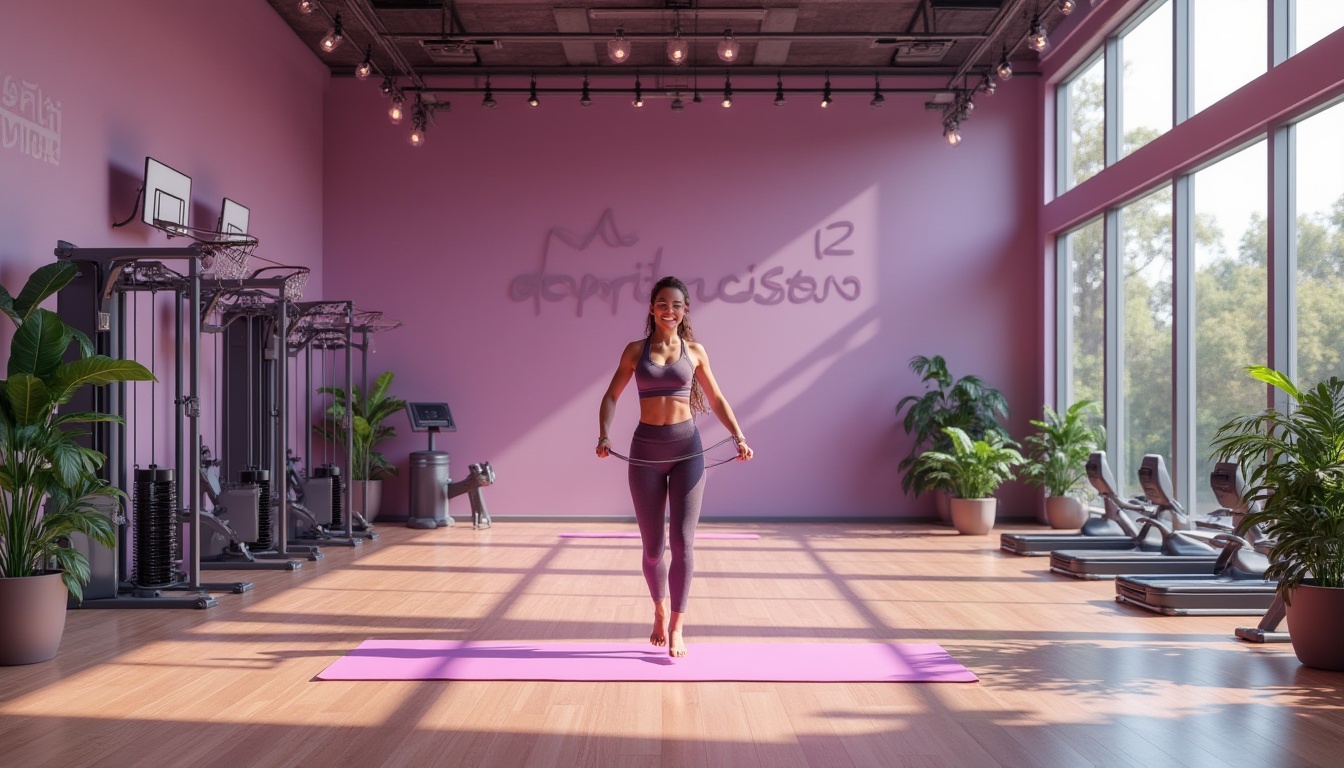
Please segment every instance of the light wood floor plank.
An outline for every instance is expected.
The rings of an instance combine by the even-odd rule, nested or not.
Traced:
[[[314,676],[366,638],[646,642],[652,617],[634,539],[557,539],[563,530],[633,530],[619,523],[515,523],[500,519],[490,531],[380,528],[383,537],[358,548],[327,548],[327,558],[295,572],[209,573],[209,581],[251,580],[257,587],[246,595],[219,594],[220,607],[209,610],[72,610],[60,655],[50,663],[0,669],[0,766],[188,765],[213,766],[578,766],[799,768],[1069,766],[1340,765],[1344,749],[1344,674],[1309,670],[1298,664],[1289,646],[1248,646],[1231,637],[1242,618],[1156,616],[1115,603],[1112,583],[1069,580],[1046,573],[1047,559],[1010,557],[996,551],[997,537],[961,537],[939,526],[858,524],[706,524],[702,530],[756,531],[759,541],[702,541],[687,627],[692,654],[697,642],[829,642],[838,654],[850,642],[937,642],[982,678],[974,684],[416,682],[321,682]]]

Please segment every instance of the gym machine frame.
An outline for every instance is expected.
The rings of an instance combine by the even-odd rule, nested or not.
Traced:
[[[285,358],[296,357],[301,350],[305,355],[305,375],[306,379],[304,419],[305,429],[305,475],[312,479],[312,414],[314,393],[312,370],[312,349],[333,350],[344,349],[345,391],[351,394],[353,386],[353,361],[354,303],[347,301],[330,301],[298,302],[294,304],[294,322],[285,338]],[[364,531],[355,531],[353,506],[349,493],[340,494],[341,530],[337,531],[340,535],[323,541],[357,546],[363,543],[364,538],[376,539],[378,535],[361,515]],[[343,471],[333,479],[334,486],[343,478],[352,481],[353,432],[348,421],[351,415],[347,412],[345,456],[343,461],[337,455],[335,465]]]
[[[198,242],[184,247],[82,248],[61,240],[55,249],[56,258],[80,264],[80,274],[58,294],[58,312],[92,339],[98,353],[117,359],[126,357],[125,297],[128,292],[169,290],[176,295],[174,433],[176,468],[180,479],[185,468],[188,489],[185,509],[180,491],[172,525],[187,523],[188,535],[181,564],[187,583],[139,588],[121,578],[122,559],[130,554],[128,529],[122,514],[113,515],[118,525],[118,545],[111,558],[112,595],[101,597],[87,591],[81,608],[212,608],[219,603],[209,590],[250,591],[252,584],[244,582],[205,584],[200,581],[200,454],[185,447],[200,445],[201,267],[209,246]],[[124,491],[128,486],[126,432],[106,423],[94,423],[87,442],[108,457],[101,471],[104,479]],[[123,416],[127,387],[120,383],[83,391],[72,402],[72,407]],[[187,261],[187,275],[182,275],[163,266],[163,261]],[[183,303],[188,306],[189,330],[183,339]],[[138,273],[135,283],[122,278],[129,266]],[[161,591],[184,591],[192,594],[182,597],[164,597]],[[190,355],[186,354],[184,341],[190,344]],[[149,276],[142,283],[138,274]]]
[[[204,307],[201,315],[203,330],[224,339],[231,324],[244,320],[248,321],[247,361],[249,372],[247,387],[260,377],[252,371],[253,356],[252,319],[261,318],[275,322],[276,338],[283,339],[287,330],[288,318],[286,293],[294,277],[308,273],[305,267],[272,267],[261,268],[247,278],[206,278],[202,280]],[[283,478],[283,448],[287,440],[287,409],[289,386],[287,365],[279,365],[275,375],[274,406],[270,414],[272,429],[270,472],[272,491],[265,503],[277,511],[275,530],[279,542],[263,550],[252,552],[241,546],[242,559],[204,562],[202,568],[223,570],[246,569],[298,570],[303,563],[291,558],[291,549],[315,562],[324,556],[318,547],[290,546],[285,535],[291,510],[286,495],[274,493],[275,478]],[[222,413],[229,413],[234,405],[226,399],[213,403]],[[261,273],[278,269],[292,270],[285,275],[261,277]],[[223,429],[215,439],[225,444],[230,440],[229,429]],[[218,311],[220,318],[219,325],[210,325],[204,321]],[[237,469],[223,458],[225,446],[219,446],[222,462],[229,469]],[[223,375],[224,360],[217,360],[217,375]],[[253,405],[244,416],[254,418],[256,409]],[[270,528],[270,508],[262,515]],[[204,446],[199,444],[197,451],[204,451]]]

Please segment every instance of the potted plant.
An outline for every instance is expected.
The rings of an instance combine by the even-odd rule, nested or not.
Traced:
[[[1344,525],[1344,380],[1334,376],[1310,389],[1299,390],[1284,374],[1264,366],[1251,366],[1247,369],[1255,379],[1276,387],[1291,399],[1293,407],[1287,413],[1274,408],[1234,419],[1218,429],[1213,445],[1219,459],[1253,467],[1248,475],[1250,512],[1241,522],[1241,531],[1258,526],[1272,543],[1267,579],[1278,578],[1278,594],[1284,599],[1294,652],[1304,666],[1344,671]]]
[[[1042,487],[1046,492],[1045,507],[1046,521],[1055,529],[1078,529],[1089,517],[1086,502],[1086,463],[1089,457],[1105,440],[1105,429],[1091,420],[1101,411],[1093,401],[1083,400],[1073,404],[1061,414],[1046,405],[1043,409],[1043,419],[1030,421],[1038,431],[1025,439],[1027,460],[1019,474],[1024,481]]]
[[[910,395],[901,399],[896,406],[896,416],[902,418],[903,430],[914,438],[909,453],[897,466],[904,472],[901,489],[917,497],[926,490],[935,492],[939,516],[943,523],[950,521],[949,492],[921,472],[916,462],[921,453],[931,448],[944,453],[951,449],[951,442],[944,431],[945,427],[958,427],[974,440],[993,437],[1007,443],[1010,438],[999,422],[1008,416],[1007,402],[1001,392],[987,385],[978,377],[969,375],[953,380],[943,358],[936,355],[932,357],[914,356],[909,363],[910,370],[920,376],[926,391],[921,395]]]
[[[327,443],[344,448],[347,444],[347,423],[353,424],[353,455],[349,457],[351,478],[355,483],[352,499],[367,499],[364,515],[367,521],[374,522],[380,510],[381,488],[383,478],[397,475],[397,467],[389,462],[385,456],[374,449],[378,444],[396,436],[395,428],[383,423],[387,418],[406,409],[406,401],[387,395],[395,375],[388,370],[377,377],[371,390],[366,395],[359,386],[353,386],[353,397],[348,397],[343,387],[320,387],[317,392],[332,395],[333,401],[322,422],[313,428]]]
[[[1023,457],[1010,442],[993,435],[974,441],[963,429],[948,426],[944,429],[952,448],[946,452],[931,450],[920,455],[913,467],[930,481],[953,491],[950,514],[952,523],[960,534],[985,535],[992,529],[996,515],[997,498],[992,497],[1002,483],[1012,478],[1014,469],[1023,463]]]
[[[83,387],[135,380],[153,380],[151,373],[138,363],[96,355],[88,338],[65,325],[57,315],[38,306],[74,278],[77,268],[68,262],[39,267],[16,297],[0,286],[0,311],[15,324],[5,380],[0,381],[0,665],[28,664],[48,660],[56,655],[64,627],[67,593],[79,602],[90,568],[84,554],[63,544],[72,533],[82,533],[106,547],[113,544],[114,531],[112,521],[98,506],[123,494],[97,476],[105,456],[78,443],[70,425],[93,422],[121,422],[117,416],[84,412],[61,413],[59,408]]]

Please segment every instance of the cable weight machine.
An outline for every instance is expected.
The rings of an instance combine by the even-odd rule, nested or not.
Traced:
[[[292,510],[271,491],[271,480],[280,470],[279,449],[285,438],[282,427],[288,423],[284,408],[289,381],[283,366],[276,370],[274,347],[288,321],[287,298],[298,290],[309,271],[301,267],[263,267],[249,277],[204,280],[203,328],[215,341],[212,409],[220,421],[215,430],[221,457],[213,458],[207,445],[200,445],[203,500],[209,502],[213,513],[207,521],[228,517],[225,525],[212,525],[212,536],[203,545],[206,558],[202,567],[210,569],[266,569],[297,570],[303,563],[293,558],[284,537],[276,537]],[[324,557],[318,548],[295,547],[293,552],[314,561]],[[235,476],[239,479],[231,483],[224,479]]]
[[[83,444],[108,456],[100,474],[108,482],[130,493],[133,502],[129,521],[118,506],[107,511],[118,527],[116,549],[106,554],[80,536],[73,541],[90,557],[91,576],[81,608],[212,608],[219,602],[209,591],[247,592],[253,586],[248,582],[201,583],[200,455],[186,447],[200,445],[201,271],[211,254],[209,245],[199,242],[178,248],[82,248],[61,240],[54,251],[57,258],[79,264],[79,275],[58,293],[58,313],[73,327],[87,334],[99,353],[115,358],[131,358],[128,337],[138,346],[139,297],[148,293],[150,310],[150,371],[156,368],[155,334],[160,292],[175,297],[173,345],[175,364],[172,430],[174,467],[184,468],[189,493],[177,492],[183,473],[157,465],[156,442],[157,388],[152,385],[147,415],[134,408],[126,429],[118,430],[111,423],[94,423]],[[69,407],[127,417],[128,406],[138,406],[137,398],[128,398],[128,384],[119,383],[80,392]],[[149,417],[150,466],[131,469],[141,443],[134,431],[144,426],[145,416]],[[168,268],[163,262],[186,261],[185,275]],[[128,451],[127,432],[138,439]]]
[[[312,420],[318,388],[314,386],[314,350],[318,353],[322,364],[318,379],[322,386],[333,387],[335,376],[327,362],[339,352],[344,351],[341,368],[348,405],[353,388],[353,351],[359,351],[361,386],[364,396],[368,396],[368,354],[373,350],[370,335],[400,328],[401,322],[384,318],[381,312],[356,309],[350,301],[324,301],[298,304],[295,310],[296,318],[290,340],[292,355],[303,351],[307,384],[305,388],[304,429],[307,457],[314,457]],[[378,535],[365,515],[369,510],[368,483],[358,481],[370,475],[369,457],[365,456],[366,466],[356,468],[352,463],[355,452],[349,414],[344,415],[345,443],[336,453],[324,456],[326,462],[309,470],[307,484],[301,482],[295,469],[292,482],[304,495],[303,503],[311,510],[331,508],[330,526],[335,532],[346,537],[377,539]],[[347,492],[349,487],[341,478],[357,481],[360,487],[357,508],[355,495]],[[345,461],[340,463],[340,453],[344,453]]]

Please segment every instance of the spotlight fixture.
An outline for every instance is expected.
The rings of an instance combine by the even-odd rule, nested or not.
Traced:
[[[380,90],[384,95],[391,96],[395,90],[395,81],[390,75],[385,77],[380,85]]]
[[[391,96],[391,105],[388,112],[389,119],[393,125],[399,125],[402,121],[404,116],[403,103],[404,98],[402,94],[399,90],[394,90]]]
[[[733,37],[731,29],[725,29],[724,37],[717,46],[718,57],[725,62],[731,63],[737,60],[740,50],[740,45]]]
[[[823,97],[820,104],[822,108],[827,108],[832,103],[831,86],[829,79],[829,74],[826,77],[823,93]]]
[[[299,12],[305,15],[310,15],[317,9],[318,5],[317,0],[300,0],[297,5]]]
[[[979,92],[984,93],[987,95],[993,95],[996,91],[997,85],[990,72],[986,72],[978,88]]]
[[[1013,75],[1013,70],[1005,48],[996,70],[999,78],[1004,81],[1010,80]]]
[[[680,112],[684,111],[684,104],[678,95],[671,103],[671,111],[676,112]]]
[[[332,52],[340,46],[344,40],[341,14],[337,13],[333,20],[333,26],[320,42],[320,47],[323,52],[328,53]]]
[[[693,94],[692,103],[698,104],[703,102],[702,98],[698,90],[698,85],[693,88]]]
[[[355,76],[361,80],[365,80],[371,75],[373,67],[371,56],[371,45],[366,47],[366,54],[363,60],[355,69]]]
[[[1061,15],[1066,16],[1070,15],[1075,9],[1076,5],[1075,0],[1059,0],[1058,6],[1058,10]]]
[[[727,75],[725,78],[725,84],[723,92],[723,99],[721,103],[724,108],[730,108],[732,105],[732,92],[730,79]]]
[[[689,51],[689,47],[687,42],[681,38],[679,26],[674,33],[674,37],[668,42],[666,50],[668,58],[673,65],[683,65],[687,60]]]
[[[637,76],[635,84],[635,96],[632,104],[637,108],[641,108],[645,105],[642,96],[642,85],[639,77]]]
[[[528,102],[529,106],[534,107],[539,106],[539,100],[537,95],[535,74],[531,78]]]
[[[785,106],[786,102],[782,86],[782,80],[781,76],[777,74],[777,88],[773,104],[778,107]]]
[[[1047,35],[1039,16],[1033,17],[1029,34],[1027,40],[1028,47],[1038,52],[1042,52],[1048,47],[1049,43]]]
[[[962,138],[959,129],[959,125],[955,122],[949,122],[945,128],[944,135],[945,139],[950,146],[957,147],[961,142]]]
[[[418,147],[423,146],[425,139],[425,130],[427,126],[427,115],[423,102],[418,92],[412,114],[412,130],[408,137],[409,144],[414,147]]]
[[[587,107],[592,106],[592,101],[589,88],[589,81],[587,76],[585,75],[583,83],[580,102],[582,106]]]
[[[489,76],[487,76],[484,95],[481,105],[483,108],[494,109],[497,107],[497,103],[492,94],[491,84]]]
[[[879,108],[883,106],[885,102],[885,99],[881,91],[879,78],[875,77],[874,95],[869,105],[873,108]]]
[[[631,51],[631,44],[623,35],[623,28],[617,28],[615,36],[607,45],[609,58],[614,62],[621,63],[628,61]]]

